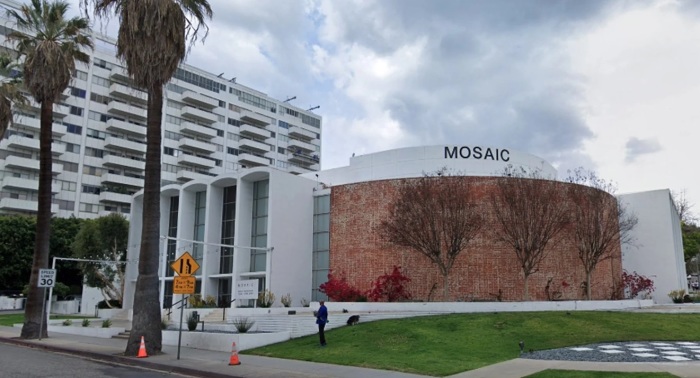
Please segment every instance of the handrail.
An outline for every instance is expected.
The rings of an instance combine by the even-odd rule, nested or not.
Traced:
[[[168,320],[170,320],[170,316],[172,313],[172,308],[174,307],[181,302],[187,301],[186,300],[190,297],[188,296],[186,297],[184,297],[180,300],[176,302],[171,304],[170,307],[167,307],[168,312],[167,313]],[[184,307],[185,304],[184,303],[182,307]]]

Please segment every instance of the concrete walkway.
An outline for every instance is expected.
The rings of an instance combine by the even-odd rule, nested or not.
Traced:
[[[330,377],[349,378],[353,377],[384,378],[422,377],[418,375],[373,369],[246,355],[238,355],[242,364],[237,366],[229,366],[230,353],[208,351],[191,348],[181,348],[179,361],[177,357],[177,348],[165,346],[161,355],[140,359],[122,356],[126,341],[121,339],[106,339],[55,333],[51,334],[50,338],[41,340],[19,340],[20,328],[14,327],[0,327],[0,342],[8,343],[70,354],[85,358],[198,377],[243,377],[247,378],[278,377],[303,378]],[[548,369],[610,371],[631,372],[667,372],[679,377],[700,378],[700,362],[640,363],[612,363],[515,359],[482,368],[453,375],[452,378],[519,378]]]

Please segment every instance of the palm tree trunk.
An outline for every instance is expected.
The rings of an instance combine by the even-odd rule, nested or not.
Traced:
[[[25,322],[21,331],[21,338],[28,339],[47,338],[46,318],[43,309],[45,289],[37,287],[39,270],[48,268],[51,219],[52,154],[51,149],[53,115],[53,101],[43,101],[41,105],[40,128],[40,164],[38,202],[35,244],[31,275],[29,285],[29,289],[25,311]]]
[[[139,272],[135,288],[133,312],[132,329],[125,353],[128,356],[136,356],[139,349],[141,336],[144,336],[147,353],[151,355],[160,353],[162,348],[161,311],[159,292],[159,278],[158,274],[159,262],[160,210],[161,160],[161,131],[163,96],[163,85],[158,85],[148,91],[147,130],[147,145],[143,202],[142,231],[138,270]]]

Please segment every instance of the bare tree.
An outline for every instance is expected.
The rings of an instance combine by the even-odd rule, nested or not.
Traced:
[[[682,223],[689,225],[694,225],[697,221],[697,217],[694,215],[693,210],[694,204],[690,202],[687,196],[686,190],[682,188],[682,190],[678,192],[674,191],[671,192],[674,204],[679,214]]]
[[[447,175],[444,169],[432,174],[426,174],[420,178],[405,181],[398,189],[398,193],[394,201],[390,206],[390,217],[380,225],[384,238],[389,242],[398,246],[407,247],[424,255],[437,266],[444,279],[444,301],[449,299],[449,274],[458,255],[465,250],[468,244],[478,233],[482,225],[482,218],[472,200],[472,187],[468,178]]]
[[[528,287],[528,279],[533,273],[537,272],[541,263],[546,258],[547,246],[569,224],[568,209],[564,206],[563,195],[557,182],[543,179],[538,171],[528,172],[521,168],[508,167],[504,172],[504,177],[496,178],[496,188],[491,194],[491,202],[497,222],[501,227],[498,231],[498,237],[501,242],[513,248],[524,276],[524,300],[529,300]]]
[[[590,301],[592,284],[591,279],[592,274],[598,264],[603,261],[613,257],[613,253],[620,245],[630,243],[632,239],[631,233],[638,221],[637,217],[629,212],[623,204],[613,195],[616,189],[615,185],[598,177],[595,173],[579,168],[573,171],[569,171],[569,176],[566,181],[573,184],[568,187],[568,194],[572,207],[571,211],[572,223],[579,258],[583,265],[586,276],[586,298]]]

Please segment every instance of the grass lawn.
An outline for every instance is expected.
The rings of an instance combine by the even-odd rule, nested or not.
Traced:
[[[4,315],[0,315],[0,326],[11,326],[14,324],[24,323],[24,314],[6,314]],[[85,318],[84,316],[64,315],[51,315],[51,319],[81,319]]]
[[[526,376],[525,378],[674,378],[677,376],[667,373],[642,373],[636,372],[632,373],[628,372],[609,372],[587,371],[552,370],[546,370],[535,374]]]
[[[610,312],[538,312],[526,313],[457,314],[366,322],[327,331],[328,347],[319,348],[317,334],[246,351],[243,353],[275,357],[391,370],[437,376],[445,376],[519,357],[518,341],[524,340],[526,350],[542,350],[600,342],[627,341],[697,341],[700,337],[700,327],[695,326],[700,320],[700,314],[673,314]],[[309,323],[315,319],[309,316]]]

